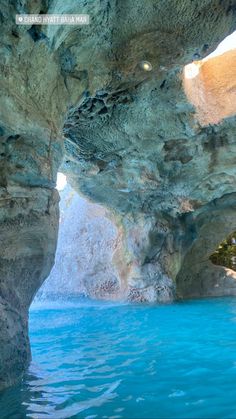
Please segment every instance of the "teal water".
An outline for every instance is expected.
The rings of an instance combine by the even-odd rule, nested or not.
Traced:
[[[209,419],[236,418],[236,298],[222,298],[189,301],[160,306],[125,305],[91,302],[84,300],[67,303],[50,303],[32,307],[30,314],[30,332],[33,360],[29,370],[21,385],[0,395],[0,418],[32,418],[43,419],[84,418],[88,419],[101,418],[151,418],[200,418]]]

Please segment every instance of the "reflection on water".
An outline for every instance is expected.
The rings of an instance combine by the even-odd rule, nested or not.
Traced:
[[[73,299],[69,302],[38,303],[32,307],[30,315],[30,332],[32,347],[33,361],[21,385],[6,391],[0,395],[0,418],[12,418],[16,419],[29,418],[41,419],[86,418],[197,418],[235,418],[236,376],[236,298],[198,300],[159,306],[148,306],[102,303]]]

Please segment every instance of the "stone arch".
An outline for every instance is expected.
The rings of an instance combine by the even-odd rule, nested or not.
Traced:
[[[45,10],[45,2],[17,1],[4,3],[1,9],[2,30],[1,63],[2,76],[0,82],[1,93],[0,148],[1,179],[0,226],[5,238],[1,243],[0,286],[0,319],[1,325],[0,348],[0,389],[13,384],[20,379],[30,360],[30,352],[27,330],[28,306],[34,294],[48,274],[53,263],[57,237],[58,213],[58,198],[55,189],[56,175],[63,153],[64,140],[62,130],[67,112],[79,107],[85,95],[93,97],[106,86],[113,93],[111,102],[115,101],[118,116],[122,105],[125,113],[131,96],[133,107],[133,126],[144,119],[152,122],[154,129],[143,130],[143,123],[134,136],[124,124],[123,130],[115,132],[113,144],[117,146],[116,153],[120,151],[118,138],[123,139],[122,148],[125,156],[132,155],[132,163],[127,159],[124,165],[120,165],[120,157],[111,161],[102,161],[94,173],[93,161],[86,160],[92,177],[104,172],[104,165],[117,165],[122,180],[117,180],[119,193],[115,193],[117,208],[121,202],[127,202],[126,212],[149,215],[160,207],[163,211],[176,213],[180,206],[180,196],[175,196],[173,189],[168,196],[155,194],[156,189],[164,189],[177,176],[185,175],[185,166],[189,161],[182,139],[193,135],[192,110],[186,101],[179,76],[180,70],[196,53],[207,54],[203,47],[207,41],[209,48],[214,47],[219,40],[235,29],[235,11],[230,0],[219,2],[206,0],[198,2],[197,8],[194,2],[173,0],[158,3],[154,0],[144,6],[141,0],[134,5],[133,0],[123,1],[96,1],[91,5],[86,1],[80,10],[77,2],[73,2],[69,11],[64,0],[51,1],[49,9]],[[24,26],[15,26],[14,19],[16,13],[40,13],[40,11],[52,13],[90,13],[92,25],[84,31],[67,28],[56,33],[44,27],[38,37]],[[184,156],[179,160],[171,154],[164,164],[163,147],[163,137],[175,135],[175,142],[180,139]],[[17,247],[11,245],[18,225],[18,238],[25,237],[31,225],[31,242],[36,256],[33,260],[37,266]],[[163,169],[165,185],[160,187],[161,179],[155,161],[150,164],[149,171],[144,170],[146,161],[153,158],[153,149],[146,144],[154,144],[157,149],[155,157],[163,156],[159,166]],[[134,172],[142,159],[142,165],[134,182],[136,189],[128,200],[126,182],[130,175],[130,165]],[[93,195],[94,199],[107,201],[108,191],[101,196],[99,188],[95,190],[85,169],[83,177],[91,188],[87,193]],[[153,72],[144,73],[138,64],[142,60],[151,61]],[[73,152],[73,176],[78,178],[78,156]],[[31,279],[29,287],[19,280],[19,272]],[[38,246],[42,232],[44,232],[43,246]],[[149,153],[140,158],[140,151],[148,149]],[[139,101],[136,96],[138,88],[141,96]],[[100,136],[101,144],[105,144],[104,137]],[[124,208],[119,208],[120,214],[124,215]],[[22,245],[28,246],[27,241],[22,241]],[[155,110],[150,117],[149,109]],[[141,107],[134,110],[138,102]],[[119,118],[115,125],[119,127]],[[7,247],[9,253],[3,253]]]
[[[197,215],[190,217],[190,224],[195,231],[195,237],[191,245],[185,254],[183,260],[180,270],[177,275],[176,279],[177,293],[178,298],[184,298],[213,296],[236,295],[236,275],[233,270],[220,266],[214,265],[209,258],[217,246],[224,238],[230,234],[236,225],[236,210],[235,195],[231,194],[215,201],[207,206]]]

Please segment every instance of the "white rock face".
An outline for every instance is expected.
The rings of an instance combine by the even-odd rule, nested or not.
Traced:
[[[57,295],[61,295],[67,298],[71,295],[77,295],[82,294],[96,298],[118,298],[120,294],[122,286],[120,275],[113,261],[114,255],[120,250],[120,236],[119,229],[111,219],[112,215],[104,208],[99,205],[94,204],[81,197],[68,184],[64,190],[60,191],[60,209],[59,232],[57,249],[55,259],[55,264],[49,276],[37,294],[37,299],[48,298]]]

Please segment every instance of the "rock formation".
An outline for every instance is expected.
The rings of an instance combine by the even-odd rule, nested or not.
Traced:
[[[64,189],[60,191],[60,216],[58,240],[54,266],[49,276],[36,295],[36,302],[55,299],[64,300],[83,295],[94,298],[113,299],[123,298],[126,286],[126,277],[124,276],[126,269],[125,258],[123,252],[123,238],[122,229],[115,225],[112,214],[102,206],[92,203],[81,197],[67,184]]]
[[[0,352],[0,389],[19,380],[30,359],[30,353],[27,334],[27,311],[35,293],[49,273],[54,261],[58,223],[58,198],[54,189],[56,174],[64,152],[63,169],[72,186],[91,199],[113,210],[125,233],[126,299],[142,301],[166,301],[174,297],[175,280],[178,296],[221,295],[235,292],[235,282],[231,275],[210,264],[208,257],[220,241],[235,228],[235,119],[233,106],[225,106],[226,111],[216,112],[218,120],[202,119],[202,103],[192,101],[193,93],[206,92],[196,79],[197,90],[183,82],[185,65],[209,55],[221,40],[236,29],[236,0],[204,0],[197,2],[186,0],[137,1],[127,0],[64,1],[60,0],[2,0],[0,13],[1,25],[1,42],[0,63],[2,76],[0,81],[1,97],[0,147],[1,169],[1,248],[0,319],[1,323]],[[16,26],[15,13],[86,13],[90,15],[90,24],[86,26]],[[209,99],[208,114],[219,104],[214,98],[214,86],[211,95],[206,94],[204,101]],[[210,80],[206,62],[202,67],[201,80]],[[229,91],[228,83],[221,85],[221,99]],[[230,97],[235,98],[235,82],[231,80]]]

